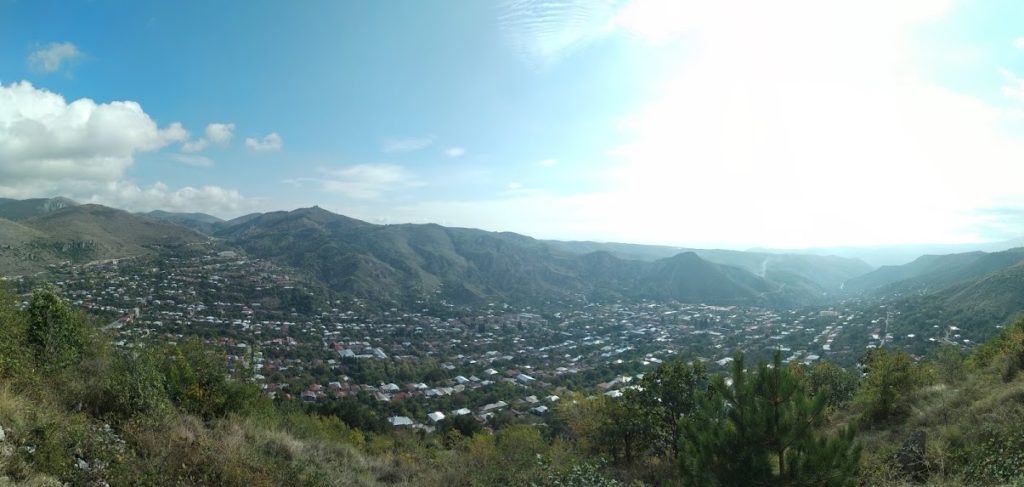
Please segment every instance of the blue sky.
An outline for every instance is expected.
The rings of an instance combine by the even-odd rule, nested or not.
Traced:
[[[204,211],[222,216],[314,205],[374,222],[431,222],[520,232],[540,237],[733,247],[841,245],[984,241],[1019,237],[1024,192],[1016,188],[1024,167],[1024,26],[1024,6],[1014,1],[962,2],[936,0],[823,2],[805,0],[700,2],[667,0],[371,2],[61,2],[0,0],[0,197],[65,196],[136,210]]]

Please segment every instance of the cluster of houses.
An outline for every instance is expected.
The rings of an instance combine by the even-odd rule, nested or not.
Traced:
[[[482,405],[477,408],[475,412],[467,407],[451,410],[447,415],[439,410],[427,414],[427,422],[423,423],[407,416],[392,416],[387,419],[393,427],[407,427],[417,429],[423,429],[429,432],[433,431],[438,423],[446,418],[462,416],[470,416],[482,423],[487,423],[496,413],[507,410],[511,407],[507,402],[499,400],[495,402]],[[556,395],[549,395],[541,399],[534,395],[530,395],[516,401],[525,405],[525,410],[539,416],[546,415],[560,398]]]
[[[421,303],[419,311],[394,308],[383,310],[354,301],[316,302],[308,310],[282,304],[281,296],[309,292],[285,271],[270,264],[229,252],[211,251],[160,262],[148,257],[84,266],[61,265],[51,269],[57,289],[74,304],[105,317],[124,347],[148,339],[174,343],[192,335],[204,336],[207,344],[224,348],[230,366],[249,370],[270,396],[286,395],[307,402],[331,401],[366,392],[383,405],[412,401],[424,403],[414,410],[433,411],[423,417],[392,416],[391,423],[397,427],[427,427],[452,416],[472,415],[484,421],[505,409],[543,417],[564,390],[576,390],[618,398],[643,372],[671,359],[702,360],[712,368],[727,370],[737,350],[782,350],[786,360],[810,363],[823,359],[852,363],[868,348],[883,345],[887,340],[962,341],[955,327],[937,328],[932,336],[893,336],[894,311],[873,304],[783,310],[698,304],[648,302],[596,303],[580,301],[550,302],[539,308],[492,303],[471,310],[459,309],[442,300]],[[404,364],[407,360],[414,364],[437,363],[441,372],[401,384],[393,378],[366,384],[351,379],[352,369],[370,363]],[[459,396],[484,397],[488,388],[501,383],[513,384],[523,394],[511,403],[496,401],[443,411],[432,405]]]

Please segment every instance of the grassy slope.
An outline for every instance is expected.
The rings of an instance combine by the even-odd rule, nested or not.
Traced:
[[[925,464],[928,472],[927,484],[944,486],[1019,485],[1024,481],[1024,436],[1020,432],[1020,421],[1024,416],[1024,375],[1019,372],[1024,356],[1024,320],[1019,320],[999,336],[984,345],[961,363],[939,360],[925,364],[931,369],[932,383],[911,393],[907,398],[908,412],[893,421],[863,430],[858,436],[865,453],[862,459],[862,484],[884,486],[921,485],[908,482],[900,472],[894,458],[904,441],[914,432],[924,432],[926,436]],[[855,405],[836,414],[830,427],[837,428],[857,419],[860,409]]]

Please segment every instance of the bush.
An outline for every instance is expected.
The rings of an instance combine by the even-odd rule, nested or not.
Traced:
[[[171,406],[164,385],[164,376],[160,369],[159,359],[150,350],[144,349],[138,352],[122,352],[116,353],[104,393],[104,401],[101,412],[111,414],[121,419],[127,419],[138,414],[149,414],[166,410]]]
[[[875,349],[868,353],[864,361],[867,368],[867,376],[860,389],[856,400],[863,408],[863,416],[866,425],[873,425],[892,420],[905,414],[909,406],[907,399],[909,395],[930,381],[930,371],[924,367],[914,363],[910,355],[903,351],[889,352],[883,349]]]
[[[28,308],[29,320],[27,331],[27,342],[34,350],[37,364],[47,370],[55,370],[65,368],[76,362],[86,345],[87,340],[84,324],[84,317],[79,313],[74,312],[50,289],[35,292]]]

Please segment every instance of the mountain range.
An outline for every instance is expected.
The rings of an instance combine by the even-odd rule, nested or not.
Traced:
[[[66,261],[84,262],[152,253],[157,247],[203,242],[212,238],[254,256],[293,268],[337,293],[384,303],[408,303],[432,297],[458,303],[512,302],[523,303],[565,299],[651,299],[722,304],[793,306],[821,303],[848,296],[929,295],[949,306],[963,308],[981,303],[1005,316],[1024,309],[1024,249],[920,256],[910,263],[873,268],[859,259],[824,255],[655,246],[620,243],[540,240],[517,234],[426,224],[376,225],[316,207],[245,215],[228,221],[202,213],[149,212],[132,213],[92,204],[81,205],[64,198],[20,200],[0,199],[0,272],[6,276],[37,272],[50,263]]]
[[[689,251],[651,261],[621,258],[607,251],[572,253],[547,242],[512,233],[447,227],[431,224],[374,225],[314,207],[285,212],[274,212],[227,222],[213,234],[257,257],[269,259],[297,268],[335,290],[368,299],[402,302],[438,295],[451,301],[477,303],[497,300],[520,302],[578,297],[671,299],[724,304],[790,305],[814,301],[818,296],[756,275],[741,268],[710,262]]]

